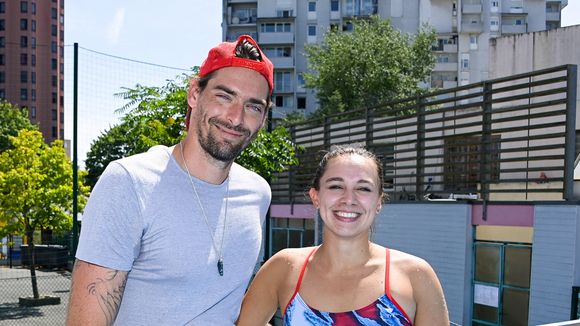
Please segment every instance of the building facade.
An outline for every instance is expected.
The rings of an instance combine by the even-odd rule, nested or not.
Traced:
[[[39,1],[35,0],[8,0],[0,2],[0,98],[20,107],[27,108],[31,122],[39,125],[39,129],[43,133],[45,141],[50,142],[57,139],[64,139],[64,0]]]
[[[249,34],[256,38],[275,65],[275,88],[273,98],[276,107],[274,118],[282,118],[288,113],[298,109],[308,114],[318,108],[314,91],[305,88],[303,74],[307,69],[307,62],[304,53],[304,44],[321,42],[327,30],[334,26],[347,30],[353,27],[350,23],[352,18],[376,15],[390,20],[395,28],[407,33],[415,33],[423,23],[428,23],[434,27],[438,35],[432,50],[436,53],[436,63],[431,78],[431,86],[435,88],[449,88],[480,81],[488,78],[489,52],[489,39],[504,35],[541,31],[560,27],[561,9],[567,5],[567,0],[494,0],[490,1],[474,0],[326,0],[223,0],[223,40],[232,40],[241,34]]]

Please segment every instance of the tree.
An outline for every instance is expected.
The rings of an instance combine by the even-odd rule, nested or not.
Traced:
[[[11,136],[16,136],[21,129],[35,130],[36,126],[32,125],[29,120],[27,111],[25,109],[21,109],[4,100],[0,100],[0,153],[12,147],[9,138]]]
[[[10,140],[13,147],[0,154],[0,226],[0,237],[9,234],[26,236],[30,260],[30,269],[34,299],[39,298],[35,269],[36,265],[34,251],[34,231],[42,229],[50,229],[54,231],[70,231],[72,224],[71,212],[72,208],[72,165],[65,152],[62,141],[57,140],[50,146],[44,143],[42,135],[39,131],[22,129],[17,136],[11,136]],[[82,173],[79,188],[79,207],[83,208],[89,188],[82,186]]]
[[[138,85],[134,88],[126,88],[124,92],[117,94],[130,102],[118,111],[127,112],[120,124],[112,127],[101,134],[91,145],[85,164],[88,173],[87,185],[93,187],[109,162],[117,159],[146,151],[151,147],[158,144],[171,146],[179,142],[184,136],[184,128],[187,103],[187,92],[189,81],[187,76],[183,75],[174,80],[170,80],[164,87],[149,87]],[[268,179],[273,172],[281,172],[289,165],[297,164],[295,153],[296,149],[284,127],[279,127],[270,133],[262,129],[258,136],[240,156],[236,162]]]
[[[436,38],[434,30],[426,25],[422,26],[414,36],[403,33],[393,28],[388,20],[374,16],[367,19],[356,19],[352,22],[354,27],[353,31],[329,30],[321,44],[307,45],[305,49],[310,72],[305,74],[306,87],[316,89],[320,107],[314,117],[356,109],[372,107],[386,102],[418,94],[421,90],[419,83],[427,79],[435,63],[435,58],[430,49]]]

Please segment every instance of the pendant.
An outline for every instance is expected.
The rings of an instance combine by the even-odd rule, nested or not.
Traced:
[[[220,276],[223,276],[223,260],[224,259],[220,258],[217,263],[217,265],[218,271]]]

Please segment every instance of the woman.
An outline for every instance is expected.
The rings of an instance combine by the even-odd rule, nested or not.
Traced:
[[[285,325],[444,325],[449,326],[448,314],[442,288],[435,273],[428,263],[422,259],[396,250],[388,249],[369,241],[370,229],[376,215],[381,210],[384,194],[382,189],[383,177],[381,165],[373,154],[362,148],[348,147],[338,147],[325,155],[319,165],[309,194],[324,223],[323,244],[318,247],[287,249],[280,251],[267,261],[257,274],[244,298],[238,325],[266,325],[278,307],[283,311]]]

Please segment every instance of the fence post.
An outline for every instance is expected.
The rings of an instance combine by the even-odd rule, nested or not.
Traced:
[[[567,65],[567,83],[566,124],[564,172],[564,188],[563,199],[568,200],[572,200],[574,196],[574,165],[576,153],[576,130],[575,130],[577,90],[577,65]]]
[[[491,177],[492,173],[491,154],[490,152],[492,147],[491,144],[492,136],[491,138],[492,122],[492,84],[488,82],[483,82],[483,92],[482,131],[480,153],[481,160],[480,167],[480,182],[482,199],[485,201],[489,200]]]
[[[78,154],[77,156],[78,148],[78,75],[78,43],[74,43],[73,89],[73,152],[72,154],[73,158],[72,162],[73,166],[73,194],[72,192],[73,200],[72,205],[73,213],[72,211],[73,223],[72,249],[71,251],[72,257],[75,257],[77,248],[79,235],[78,216]]]
[[[426,128],[425,123],[425,98],[422,96],[418,96],[416,100],[417,126],[417,156],[416,175],[415,173],[416,183],[415,192],[416,200],[422,200],[424,193],[423,184],[424,186],[425,168],[425,132]]]

